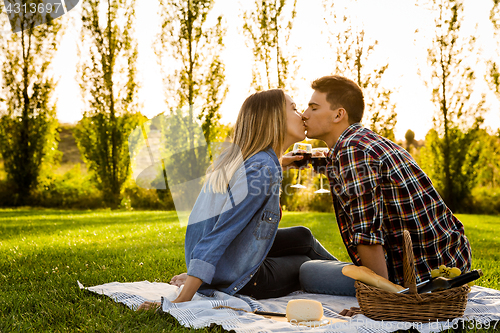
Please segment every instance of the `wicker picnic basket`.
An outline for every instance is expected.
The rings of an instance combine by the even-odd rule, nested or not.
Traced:
[[[465,309],[470,288],[468,285],[458,287],[436,292],[421,294],[417,294],[416,289],[416,278],[414,264],[414,257],[411,238],[409,232],[404,230],[404,240],[403,263],[405,287],[410,289],[408,294],[401,294],[385,291],[375,287],[367,285],[359,281],[355,281],[356,295],[360,307],[361,313],[372,319],[378,320],[421,322],[439,320],[446,320],[463,316]]]

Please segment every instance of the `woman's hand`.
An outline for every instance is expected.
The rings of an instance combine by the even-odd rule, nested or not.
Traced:
[[[179,303],[188,301],[192,301],[191,300],[203,282],[201,279],[186,274],[187,277],[183,288],[178,296],[172,303]]]
[[[294,164],[295,161],[302,160],[304,157],[301,155],[297,155],[293,156],[293,152],[290,152],[282,156],[282,169],[284,170],[293,169],[297,169],[297,168]],[[297,152],[301,152],[305,153],[305,151],[298,150],[300,151]]]
[[[144,310],[155,309],[161,306],[161,303],[159,302],[151,302],[147,301],[143,303],[138,307],[137,311]]]
[[[170,282],[171,285],[174,285],[179,287],[185,284],[186,280],[188,276],[187,273],[184,273],[177,275],[173,277],[172,278]]]

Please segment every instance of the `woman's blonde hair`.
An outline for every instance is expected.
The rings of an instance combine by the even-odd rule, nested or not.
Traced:
[[[234,130],[233,141],[229,148],[226,149],[208,170],[206,185],[210,186],[211,190],[218,193],[226,193],[229,181],[238,168],[242,166],[243,162],[254,155],[270,146],[280,159],[283,151],[286,131],[286,101],[284,92],[280,89],[269,90],[257,92],[248,97],[244,102],[239,112]]]

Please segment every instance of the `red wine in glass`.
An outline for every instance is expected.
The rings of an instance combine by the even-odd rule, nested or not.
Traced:
[[[294,163],[296,167],[301,168],[305,166],[309,163],[311,163],[312,154],[311,153],[303,152],[292,152],[293,156],[299,155],[303,156],[303,159],[295,161]]]
[[[324,156],[312,156],[311,159],[311,163],[313,168],[316,173],[320,173],[322,171],[326,171],[327,161],[326,157]]]

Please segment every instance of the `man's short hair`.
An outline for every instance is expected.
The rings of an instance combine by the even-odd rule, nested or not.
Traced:
[[[325,76],[315,80],[311,86],[314,90],[327,94],[326,99],[331,105],[332,110],[342,107],[346,110],[349,124],[360,122],[363,116],[364,110],[364,100],[363,93],[359,86],[353,81],[347,78],[337,75],[333,75],[331,76]]]

